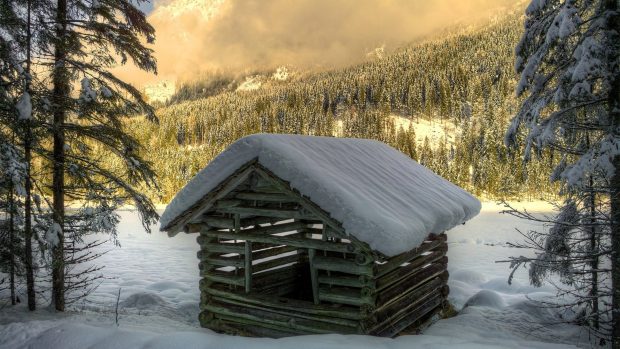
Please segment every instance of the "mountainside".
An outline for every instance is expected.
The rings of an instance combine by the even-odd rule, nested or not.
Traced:
[[[516,15],[509,15],[477,29],[469,29],[404,49],[396,53],[362,64],[339,70],[310,74],[287,80],[267,79],[257,88],[240,89],[226,85],[205,98],[175,103],[158,110],[159,125],[153,125],[141,119],[130,119],[128,126],[150,151],[143,156],[153,161],[160,178],[163,202],[167,201],[201,168],[233,141],[245,135],[260,132],[358,137],[378,139],[394,146],[451,181],[477,194],[491,198],[515,197],[516,193],[531,193],[540,199],[542,193],[551,191],[547,179],[553,157],[548,157],[547,163],[532,163],[525,168],[520,158],[508,153],[503,146],[503,134],[508,121],[518,106],[514,93],[516,77],[513,68],[513,49],[521,33],[522,19]],[[200,92],[213,81],[204,80],[179,87]],[[416,134],[430,130],[440,137],[421,137]]]

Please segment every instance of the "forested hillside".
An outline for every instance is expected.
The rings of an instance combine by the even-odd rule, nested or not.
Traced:
[[[553,191],[547,179],[554,156],[545,157],[545,162],[532,162],[525,167],[518,155],[509,153],[503,145],[503,136],[509,119],[515,112],[518,104],[513,92],[516,82],[513,49],[522,31],[522,19],[514,14],[492,22],[481,28],[463,30],[442,39],[431,40],[402,50],[386,57],[344,69],[313,74],[287,81],[272,81],[253,91],[233,91],[229,89],[210,97],[174,103],[158,110],[159,126],[137,118],[130,119],[128,126],[149,151],[144,157],[152,161],[159,177],[163,202],[167,202],[195,173],[232,142],[246,135],[261,132],[373,138],[391,144],[446,178],[480,196],[491,198],[517,198],[525,196],[539,198]],[[425,120],[450,128],[451,141],[445,137],[437,143],[416,135],[416,123],[402,122]],[[184,88],[191,91],[191,84]]]

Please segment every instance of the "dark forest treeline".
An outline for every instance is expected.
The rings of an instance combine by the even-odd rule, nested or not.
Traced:
[[[513,49],[522,31],[521,18],[514,14],[477,29],[472,29],[407,48],[386,57],[344,69],[314,74],[287,82],[274,81],[254,91],[221,93],[212,97],[174,103],[157,110],[160,125],[153,125],[138,118],[132,118],[127,127],[150,150],[143,156],[152,161],[160,179],[163,202],[167,202],[195,173],[232,142],[246,135],[261,132],[373,138],[393,145],[443,176],[478,195],[490,198],[539,198],[554,191],[547,179],[554,156],[545,156],[545,162],[529,163],[526,168],[518,155],[510,154],[503,144],[504,131],[511,116],[516,112],[518,101],[514,96],[515,78]],[[394,118],[423,119],[456,126],[453,143],[444,140],[436,144],[416,141],[415,127],[405,128],[395,126]],[[192,84],[186,84],[182,91],[192,91]],[[209,84],[196,81],[195,86]]]

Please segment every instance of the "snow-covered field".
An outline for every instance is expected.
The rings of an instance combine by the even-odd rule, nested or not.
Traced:
[[[561,320],[552,310],[536,308],[531,300],[553,296],[552,287],[535,288],[529,285],[526,271],[517,272],[513,285],[507,285],[508,264],[494,262],[511,256],[532,253],[526,250],[507,247],[506,242],[520,240],[515,227],[525,230],[540,227],[507,215],[500,215],[501,206],[486,202],[480,215],[467,223],[448,231],[451,301],[460,312],[456,317],[437,321],[420,336],[404,336],[394,339],[354,336],[329,335],[296,337],[277,340],[235,337],[217,334],[197,326],[199,293],[195,235],[180,234],[171,239],[155,230],[150,236],[143,232],[136,215],[131,212],[122,212],[120,240],[122,248],[107,247],[111,251],[96,262],[104,266],[107,278],[87,300],[73,306],[73,311],[62,314],[55,314],[42,307],[33,314],[26,311],[23,304],[16,307],[0,305],[0,348],[212,348],[216,349],[235,348],[476,348],[568,348],[574,345],[587,346],[587,334],[578,327],[560,324]],[[114,307],[119,287],[121,291],[119,327],[114,322]],[[549,206],[527,204],[533,210],[549,212]]]

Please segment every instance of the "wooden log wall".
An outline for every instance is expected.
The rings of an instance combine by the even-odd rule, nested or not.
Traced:
[[[324,213],[318,214],[316,208],[307,209],[301,199],[283,191],[271,181],[257,176],[250,176],[249,182],[214,203],[213,208],[201,217],[200,221],[187,226],[188,232],[198,233],[201,300],[200,322],[202,326],[225,332],[245,335],[279,337],[301,334],[340,333],[372,334],[393,337],[403,330],[431,316],[445,305],[447,294],[447,247],[445,235],[432,236],[417,248],[378,263],[379,257],[364,244],[336,229],[334,222],[326,222]]]
[[[446,306],[449,289],[447,285],[448,277],[447,267],[448,259],[446,255],[447,249],[446,234],[433,235],[418,248],[393,257],[384,263],[378,266],[378,272],[375,277],[377,298],[374,311],[367,322],[367,333],[375,335],[389,337],[393,337],[414,324],[429,318]]]

